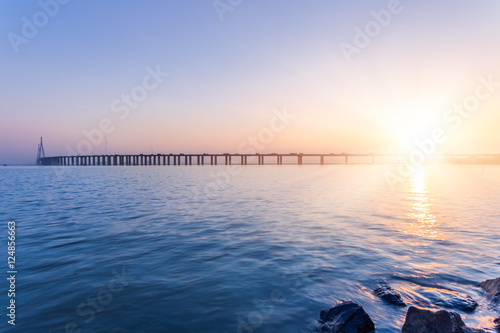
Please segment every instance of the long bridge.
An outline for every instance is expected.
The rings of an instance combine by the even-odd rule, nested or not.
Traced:
[[[401,154],[357,154],[339,153],[317,154],[292,153],[284,154],[277,153],[251,154],[228,153],[214,154],[203,153],[199,154],[180,154],[143,154],[125,155],[121,154],[109,155],[85,155],[42,157],[37,157],[37,164],[45,166],[155,166],[162,165],[167,166],[172,165],[176,166],[183,165],[271,165],[282,165],[285,157],[287,164],[299,165],[308,164],[373,164],[378,163],[391,164],[400,163],[399,157],[406,157]],[[426,157],[424,163],[482,164],[500,164],[500,154],[440,154]],[[382,162],[379,158],[385,158]],[[393,159],[389,162],[387,158]]]

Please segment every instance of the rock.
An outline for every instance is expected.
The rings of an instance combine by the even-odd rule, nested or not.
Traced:
[[[355,303],[350,301],[341,303],[327,310],[322,310],[320,314],[320,322],[324,324],[321,329],[321,332],[330,333],[367,333],[375,331],[375,325],[369,316],[362,307]]]
[[[444,310],[436,311],[436,312],[411,306],[408,310],[405,322],[401,333],[486,333],[484,330],[471,328],[467,327],[458,313]]]
[[[487,297],[491,299],[492,301],[496,303],[500,303],[500,278],[496,278],[498,279],[487,280],[480,283],[479,286],[484,290],[485,290]]]
[[[413,288],[414,298],[413,305],[424,307],[431,307],[432,304],[442,308],[449,309],[453,311],[460,311],[468,313],[472,312],[477,308],[478,304],[471,296],[449,289],[440,288],[436,287],[432,288],[428,287],[419,287]]]
[[[452,309],[456,309],[468,313],[472,312],[477,308],[478,304],[471,296],[463,294],[458,293],[449,297],[444,297],[434,303],[434,304],[442,307]]]
[[[383,300],[384,302],[397,306],[405,307],[406,305],[401,296],[397,291],[393,289],[389,286],[380,286],[374,290],[375,295]]]

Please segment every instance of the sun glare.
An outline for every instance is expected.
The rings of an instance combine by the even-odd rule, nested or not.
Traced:
[[[418,140],[422,140],[431,136],[433,131],[437,126],[437,115],[439,114],[439,110],[434,110],[430,108],[422,108],[413,107],[404,109],[393,116],[390,122],[390,130],[397,144],[403,149],[408,149],[413,148]]]

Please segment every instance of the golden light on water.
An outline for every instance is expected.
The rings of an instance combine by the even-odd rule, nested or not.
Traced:
[[[427,188],[425,173],[425,169],[422,167],[417,167],[411,182],[410,194],[409,198],[411,203],[409,208],[408,217],[415,221],[410,225],[409,232],[413,235],[434,240],[445,240],[444,236],[437,230],[439,225],[435,215],[433,213],[433,200]]]

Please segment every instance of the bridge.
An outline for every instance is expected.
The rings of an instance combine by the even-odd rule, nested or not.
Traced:
[[[226,153],[218,154],[203,153],[199,154],[180,154],[143,154],[125,155],[121,154],[109,155],[86,155],[43,157],[37,158],[37,164],[45,166],[144,166],[214,165],[283,165],[284,158],[287,164],[294,164],[298,165],[309,164],[323,165],[328,164],[391,164],[401,163],[399,158],[406,156],[401,154],[357,154],[339,153],[317,154],[294,153],[282,154],[277,153],[253,154]],[[500,164],[500,154],[440,154],[425,157],[425,163],[475,164]]]

